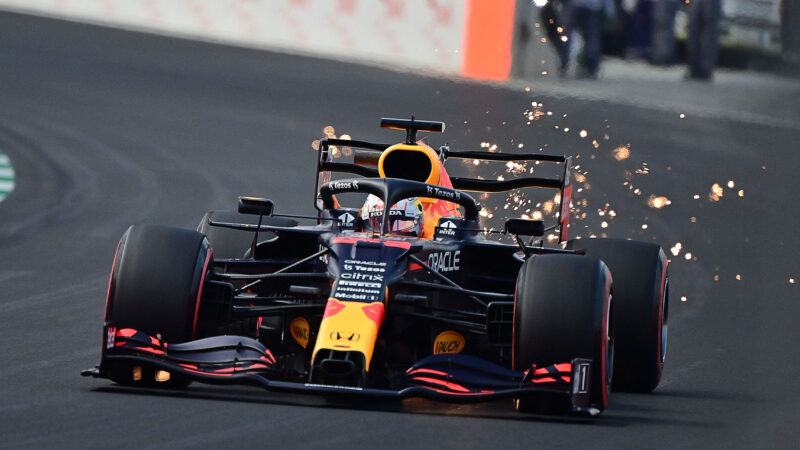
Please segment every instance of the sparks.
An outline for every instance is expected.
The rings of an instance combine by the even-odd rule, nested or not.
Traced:
[[[649,207],[656,209],[660,209],[671,204],[671,201],[667,197],[663,196],[659,196],[652,195],[648,198],[647,202]]]
[[[711,188],[710,192],[709,193],[709,198],[710,200],[715,202],[719,201],[724,194],[723,188],[717,183],[714,183]],[[729,184],[731,183],[733,182],[729,182]]]
[[[621,161],[626,159],[630,157],[630,148],[627,146],[619,146],[613,150],[613,156],[616,160]]]
[[[670,249],[670,253],[671,252],[673,256],[678,256],[680,253],[682,249],[682,244],[679,242],[678,242]]]

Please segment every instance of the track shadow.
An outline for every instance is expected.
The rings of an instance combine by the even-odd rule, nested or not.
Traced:
[[[647,424],[654,423],[696,427],[714,427],[718,425],[711,422],[677,418],[671,414],[655,409],[642,408],[637,405],[613,403],[606,412],[597,417],[571,416],[547,416],[532,414],[519,413],[514,410],[510,400],[500,400],[471,404],[452,404],[416,398],[390,401],[348,397],[344,395],[311,395],[270,392],[266,394],[258,388],[194,386],[184,390],[176,390],[145,388],[133,388],[114,384],[95,388],[91,392],[130,395],[143,395],[256,404],[321,408],[345,410],[473,418],[496,420],[532,421],[545,423],[573,424],[578,426],[625,427],[636,424]]]
[[[650,394],[657,397],[663,397],[684,399],[707,400],[751,403],[758,400],[755,397],[747,395],[741,392],[716,392],[706,391],[684,390],[658,390]]]

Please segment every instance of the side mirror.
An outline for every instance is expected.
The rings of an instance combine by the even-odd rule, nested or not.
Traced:
[[[238,212],[244,214],[250,214],[266,216],[271,216],[273,209],[273,202],[268,199],[253,197],[245,197],[243,196],[238,198]]]
[[[505,232],[509,234],[531,236],[543,236],[545,232],[544,222],[541,220],[530,220],[515,218],[513,219],[508,219],[505,223]]]

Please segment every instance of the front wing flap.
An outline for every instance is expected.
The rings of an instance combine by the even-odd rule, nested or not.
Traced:
[[[405,386],[396,390],[279,381],[274,379],[280,372],[274,357],[268,349],[254,339],[238,336],[219,336],[178,344],[169,344],[147,334],[130,328],[119,329],[109,325],[106,329],[106,340],[101,363],[97,368],[83,371],[82,375],[108,379],[107,367],[116,363],[146,365],[155,369],[181,375],[191,380],[204,383],[254,385],[274,391],[359,396],[389,399],[400,399],[418,397],[440,401],[461,403],[487,401],[503,398],[523,398],[544,393],[563,395],[571,406],[573,412],[594,414],[589,395],[591,360],[576,358],[571,361],[544,367],[533,366],[525,371],[511,370],[473,356],[454,354],[432,355],[413,364],[405,373]]]

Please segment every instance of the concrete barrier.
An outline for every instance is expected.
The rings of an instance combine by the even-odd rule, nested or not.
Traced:
[[[490,79],[505,79],[508,75],[511,63],[511,47],[514,0],[173,0],[0,0],[0,8],[73,20],[204,40],[318,56],[340,60],[362,62],[439,73]]]

